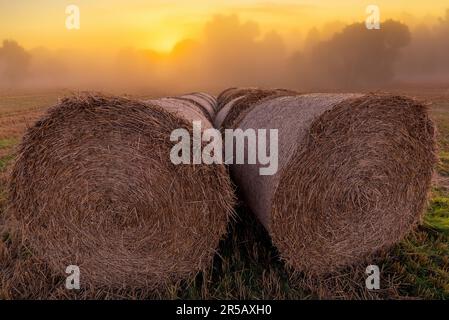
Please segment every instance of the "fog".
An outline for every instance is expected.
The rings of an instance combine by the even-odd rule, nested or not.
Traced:
[[[0,46],[0,89],[48,89],[97,90],[117,92],[140,92],[170,94],[187,91],[202,90],[216,92],[230,86],[286,87],[304,91],[374,89],[409,83],[449,83],[449,8],[436,23],[410,25],[392,20],[382,22],[380,30],[368,30],[363,22],[346,25],[337,21],[304,31],[304,39],[299,39],[295,50],[287,49],[286,42],[278,31],[262,32],[257,22],[241,20],[237,15],[215,15],[204,25],[202,35],[195,39],[185,39],[177,43],[170,53],[162,53],[130,47],[101,52],[91,52],[82,49],[78,50],[50,49],[44,47],[25,49],[14,39],[5,39]]]

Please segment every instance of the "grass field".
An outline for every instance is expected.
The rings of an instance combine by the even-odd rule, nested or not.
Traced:
[[[368,292],[365,288],[365,266],[354,267],[334,277],[316,280],[303,279],[301,275],[291,278],[277,258],[276,250],[272,247],[268,236],[262,227],[243,206],[238,207],[238,218],[229,228],[229,235],[221,244],[215,259],[213,270],[206,274],[200,274],[194,282],[173,288],[170,298],[199,298],[238,299],[242,298],[259,299],[303,299],[323,297],[344,298],[398,298],[449,299],[449,90],[418,92],[405,92],[432,103],[430,110],[439,132],[438,141],[440,162],[436,172],[428,208],[422,225],[394,248],[376,261],[381,269],[381,289],[377,292]],[[0,222],[6,199],[6,185],[10,168],[14,158],[14,148],[19,142],[25,130],[51,105],[62,95],[57,93],[0,96]],[[9,235],[3,234],[0,240],[0,254],[10,246]],[[0,281],[0,298],[8,298],[12,295],[3,289]]]

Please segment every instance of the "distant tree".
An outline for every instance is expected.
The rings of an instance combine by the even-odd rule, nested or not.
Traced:
[[[28,71],[30,63],[31,57],[29,53],[15,41],[11,40],[4,40],[2,46],[0,49],[0,78],[10,84],[15,84],[21,81],[26,75]]]
[[[439,51],[440,56],[439,63],[441,67],[445,66],[447,70],[449,67],[449,58],[448,60],[449,52],[449,9],[446,9],[445,16],[445,17],[440,19],[439,24],[437,27],[437,37],[438,37],[437,41],[438,43],[436,45],[441,47],[440,52]]]
[[[342,87],[349,88],[382,84],[392,79],[394,75],[394,65],[399,53],[399,49],[408,45],[410,41],[410,33],[407,26],[399,22],[389,20],[381,24],[381,30],[368,30],[362,22],[349,25],[340,32],[335,34],[330,40],[322,42],[314,46],[313,50],[308,52],[301,63],[300,69],[301,77],[311,82],[313,86],[324,87]]]
[[[306,50],[310,49],[317,45],[320,41],[320,34],[319,30],[315,27],[313,27],[313,28],[309,30],[304,41],[304,46]]]
[[[445,17],[443,18],[439,18],[439,21],[441,25],[447,27],[445,28],[449,29],[449,7],[447,10],[446,8]]]

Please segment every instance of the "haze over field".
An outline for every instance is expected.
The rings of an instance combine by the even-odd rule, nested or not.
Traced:
[[[449,83],[449,0],[433,0],[429,2],[397,0],[393,1],[379,0],[375,4],[379,6],[382,21],[380,30],[369,30],[365,28],[366,7],[370,2],[351,0],[334,2],[330,0],[308,1],[278,1],[274,2],[242,0],[151,1],[81,0],[68,2],[45,0],[37,2],[0,0],[0,40],[5,39],[0,46],[0,89],[33,88],[56,88],[135,91],[142,90],[169,93],[200,89],[214,91],[230,86],[270,86],[298,88],[310,90],[344,89],[385,87],[393,83]],[[76,4],[80,10],[80,30],[68,30],[65,25],[67,15],[65,11],[68,4]]]

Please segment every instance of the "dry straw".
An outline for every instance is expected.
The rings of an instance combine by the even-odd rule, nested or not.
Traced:
[[[205,117],[211,122],[212,122],[215,115],[215,111],[217,104],[216,98],[210,95],[205,93],[198,92],[184,95],[175,98],[179,100],[184,100],[194,105],[197,109],[201,110]]]
[[[232,88],[220,96],[218,102],[222,109],[228,108],[228,116],[223,117],[224,128],[259,129],[279,129],[279,170],[274,176],[259,176],[259,165],[231,165],[231,172],[247,203],[271,235],[273,243],[279,250],[281,258],[294,270],[304,272],[310,275],[326,275],[345,267],[363,262],[371,262],[373,255],[395,244],[419,222],[422,216],[436,158],[435,149],[434,127],[428,115],[426,107],[414,100],[399,96],[379,94],[329,94],[285,95],[252,100],[254,95],[260,95],[260,91],[252,90],[236,104],[232,101],[243,91]],[[236,116],[242,110],[244,117]],[[243,106],[243,101],[250,101]]]
[[[31,254],[53,274],[64,276],[67,265],[79,265],[81,272],[81,285],[86,291],[90,287],[96,298],[103,292],[120,291],[124,296],[128,292],[144,294],[192,277],[198,272],[209,267],[220,239],[225,235],[234,200],[233,191],[225,168],[221,165],[172,165],[169,155],[173,144],[170,140],[171,131],[182,127],[192,132],[192,120],[202,120],[204,129],[211,126],[204,113],[205,109],[213,110],[213,99],[194,94],[193,98],[203,99],[204,109],[184,98],[170,98],[141,102],[124,98],[88,94],[63,99],[26,133],[21,144],[10,181],[8,218],[18,227],[23,242],[28,244]]]
[[[215,127],[220,128],[232,127],[232,123],[239,122],[248,112],[254,105],[266,99],[288,95],[293,95],[298,94],[294,91],[283,89],[278,89],[264,90],[256,88],[230,88],[221,93],[218,98],[218,104],[217,102],[218,110],[214,122]]]

